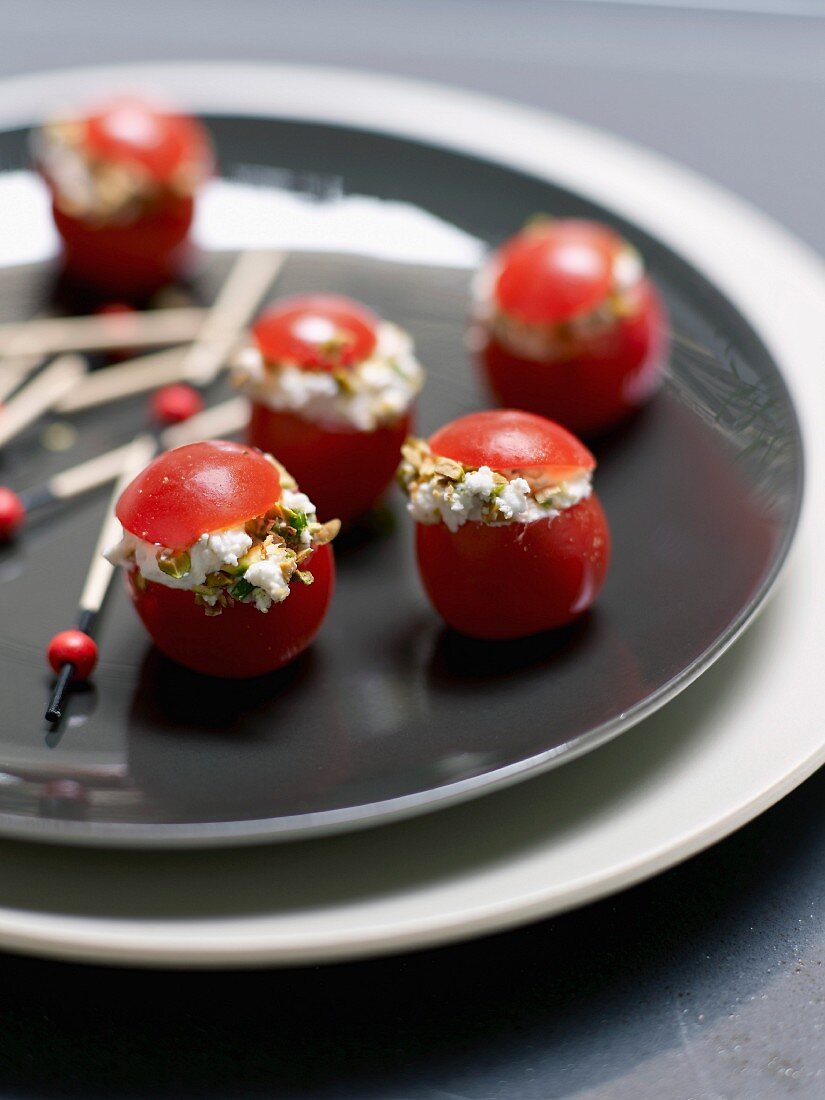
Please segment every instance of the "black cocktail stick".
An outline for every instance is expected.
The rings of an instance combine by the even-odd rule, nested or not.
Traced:
[[[75,628],[61,632],[52,639],[48,648],[48,659],[57,673],[57,678],[46,714],[46,720],[53,723],[61,719],[65,694],[71,680],[88,678],[97,662],[97,646],[92,636],[100,610],[110,586],[116,568],[103,556],[105,550],[116,542],[121,528],[113,509],[122,491],[132,479],[152,458],[157,448],[157,440],[150,435],[141,435],[130,444],[94,548],[83,590],[79,602]]]

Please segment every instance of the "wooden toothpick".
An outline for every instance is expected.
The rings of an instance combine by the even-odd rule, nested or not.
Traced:
[[[248,252],[239,254],[211,309],[204,311],[204,318],[195,340],[189,347],[178,347],[142,356],[89,373],[57,406],[57,411],[68,414],[140,394],[171,383],[186,381],[200,387],[208,385],[229,362],[246,326],[287,260],[285,254],[269,252]]]
[[[4,402],[8,396],[14,392],[24,382],[27,377],[43,364],[45,357],[38,355],[7,358],[0,362],[0,403]]]
[[[47,411],[65,394],[69,392],[86,372],[87,366],[83,358],[72,353],[58,357],[18,391],[0,411],[0,448],[6,444]]]
[[[285,253],[270,251],[242,252],[236,260],[197,336],[184,359],[181,378],[195,385],[208,385],[226,364],[242,330],[249,322],[286,261]]]
[[[88,373],[71,391],[56,404],[56,411],[66,414],[73,413],[146,392],[179,380],[183,361],[186,352],[184,347],[173,347],[133,358],[121,363]]]
[[[0,356],[45,356],[67,351],[102,351],[127,347],[149,347],[185,343],[195,339],[201,330],[208,311],[200,306],[174,308],[60,318],[37,318],[30,321],[0,325]]]

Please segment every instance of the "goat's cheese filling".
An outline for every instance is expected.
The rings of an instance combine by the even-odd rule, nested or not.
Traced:
[[[411,336],[396,325],[383,321],[377,326],[375,350],[369,358],[359,363],[331,371],[301,367],[293,363],[267,363],[256,346],[250,345],[241,350],[235,360],[234,381],[252,400],[275,410],[294,413],[305,420],[369,432],[395,422],[406,413],[423,386],[424,372],[414,353]]]
[[[508,477],[487,467],[468,468],[453,460],[433,455],[425,441],[410,437],[402,449],[402,460],[397,477],[408,498],[407,508],[414,521],[428,525],[444,523],[453,534],[467,521],[497,526],[552,519],[591,495],[591,473],[586,470],[565,481],[549,483],[545,480],[522,476],[516,471],[510,471]]]
[[[142,540],[130,532],[124,531],[122,539],[104,555],[113,564],[134,572],[135,583],[141,588],[150,582],[170,588],[191,591],[207,615],[218,615],[236,602],[253,604],[261,612],[266,613],[274,603],[280,603],[289,596],[291,583],[312,584],[313,575],[303,568],[316,547],[334,539],[340,526],[337,520],[319,524],[311,501],[295,488],[283,488],[280,501],[264,515],[248,521],[245,525],[203,534],[189,547],[174,550]]]
[[[556,324],[538,325],[522,321],[505,312],[496,303],[495,288],[501,269],[499,262],[491,261],[477,275],[473,284],[473,314],[476,321],[506,348],[520,357],[537,361],[562,361],[574,358],[588,341],[608,331],[619,321],[637,313],[641,303],[639,291],[645,276],[643,260],[635,248],[626,244],[616,255],[613,263],[611,291],[603,303],[595,310]]]
[[[90,155],[84,145],[84,125],[81,119],[59,119],[44,125],[33,140],[34,156],[54,192],[55,203],[64,214],[96,225],[129,224],[138,218],[166,195],[189,198],[208,175],[208,165],[200,161],[182,162],[169,180],[161,184],[138,163],[100,159]]]

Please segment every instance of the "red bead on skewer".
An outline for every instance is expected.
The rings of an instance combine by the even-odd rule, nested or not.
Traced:
[[[96,665],[98,650],[92,636],[98,616],[111,583],[115,569],[103,555],[106,548],[116,540],[119,524],[114,514],[114,504],[124,488],[152,457],[157,448],[157,441],[150,436],[139,436],[129,446],[92,555],[84,587],[79,600],[75,628],[59,632],[51,640],[47,648],[47,657],[57,676],[45,717],[48,722],[55,723],[61,719],[65,695],[71,681],[88,678]]]
[[[200,393],[191,386],[181,383],[166,386],[156,391],[150,401],[150,411],[153,419],[159,424],[164,426],[181,423],[202,411],[204,407],[204,402]]]
[[[59,674],[63,665],[70,664],[73,668],[72,680],[87,680],[96,666],[98,658],[98,646],[90,635],[79,629],[68,629],[60,632],[53,637],[47,649],[47,658],[54,672]]]
[[[12,538],[21,526],[25,518],[27,510],[23,501],[13,490],[0,485],[0,543]]]

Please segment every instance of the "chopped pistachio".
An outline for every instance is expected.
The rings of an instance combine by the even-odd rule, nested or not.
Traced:
[[[174,579],[181,579],[191,570],[191,559],[189,554],[185,551],[176,552],[163,549],[158,556],[158,568],[166,575]]]
[[[436,457],[433,467],[435,473],[452,481],[461,481],[464,476],[464,470],[461,464],[448,458],[442,457]]]
[[[310,525],[310,531],[313,541],[317,545],[323,545],[333,541],[340,531],[342,522],[338,519],[332,519],[323,524],[314,524]]]

